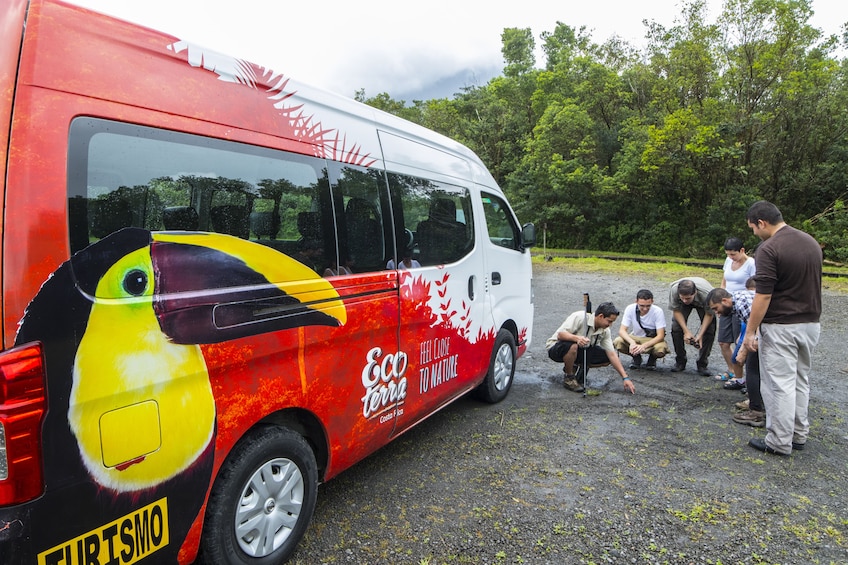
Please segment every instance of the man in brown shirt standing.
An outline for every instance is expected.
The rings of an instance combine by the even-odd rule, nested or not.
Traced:
[[[754,234],[763,240],[756,253],[756,290],[744,340],[745,347],[752,351],[759,350],[761,369],[761,391],[766,411],[766,437],[750,439],[749,445],[763,452],[784,456],[805,447],[809,430],[808,409],[812,355],[820,334],[822,255],[821,247],[813,237],[786,224],[779,209],[769,201],[757,201],[748,209],[746,219]]]

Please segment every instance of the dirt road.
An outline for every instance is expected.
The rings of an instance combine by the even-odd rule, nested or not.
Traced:
[[[732,423],[733,403],[743,399],[738,392],[724,390],[715,380],[695,374],[692,355],[687,373],[670,373],[671,358],[655,373],[632,371],[638,394],[623,394],[618,375],[610,368],[590,370],[589,379],[593,392],[585,396],[562,389],[560,369],[545,356],[544,342],[567,314],[582,307],[582,292],[589,292],[594,304],[610,299],[622,310],[640,288],[652,289],[659,305],[666,307],[667,284],[642,277],[574,274],[563,271],[554,263],[536,269],[534,283],[536,311],[532,349],[519,362],[512,393],[502,404],[487,405],[465,398],[319,489],[318,507],[312,524],[293,559],[294,564],[561,564],[566,563],[773,564],[848,563],[848,387],[845,354],[848,296],[825,293],[822,338],[816,354],[811,407],[812,432],[807,449],[787,459],[764,455],[746,446],[748,438],[763,436],[764,431]],[[711,356],[711,369],[723,367],[717,346]]]

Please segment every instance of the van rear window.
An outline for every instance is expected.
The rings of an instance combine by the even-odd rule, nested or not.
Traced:
[[[325,162],[320,159],[232,142],[91,118],[78,118],[71,125],[69,149],[69,219],[71,248],[74,252],[124,227],[134,226],[154,231],[180,230],[224,233],[265,243],[293,256],[306,247],[319,248],[322,253],[330,251],[333,229]]]

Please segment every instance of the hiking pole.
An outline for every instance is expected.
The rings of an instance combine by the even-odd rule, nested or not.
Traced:
[[[585,313],[584,312],[585,332],[585,336],[589,341],[589,316],[591,313],[592,308],[589,293],[584,293],[583,296],[584,307]],[[589,343],[583,348],[583,363],[582,370],[584,379],[583,388],[583,397],[586,397],[588,384],[588,353]]]

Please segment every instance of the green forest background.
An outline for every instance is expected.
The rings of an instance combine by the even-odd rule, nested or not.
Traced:
[[[466,87],[449,99],[405,102],[383,93],[369,99],[361,89],[356,99],[425,126],[466,144],[480,156],[507,194],[521,222],[534,222],[550,247],[681,257],[722,257],[725,238],[741,237],[749,250],[758,243],[743,219],[749,204],[762,198],[777,203],[787,222],[814,235],[822,245],[826,260],[848,263],[848,61],[843,54],[848,46],[848,29],[842,26],[842,36],[826,36],[808,23],[813,11],[809,0],[727,0],[715,21],[707,21],[705,3],[698,0],[684,3],[673,28],[646,21],[647,46],[639,49],[616,37],[597,45],[586,30],[557,22],[553,31],[539,35],[545,64],[537,66],[534,54],[536,43],[530,29],[508,28],[502,32],[503,73],[483,86]]]

